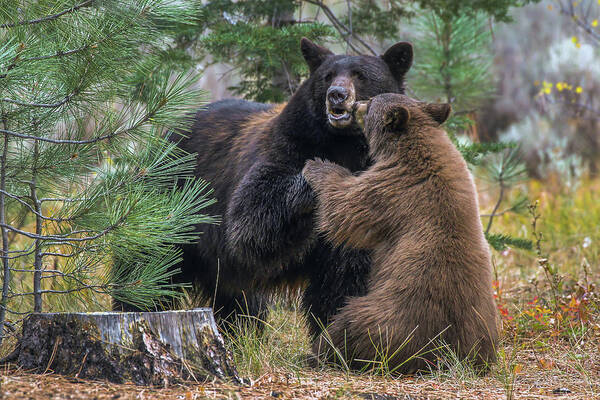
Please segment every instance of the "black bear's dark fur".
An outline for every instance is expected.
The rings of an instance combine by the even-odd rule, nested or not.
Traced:
[[[363,294],[370,265],[370,255],[362,251],[334,247],[315,234],[313,220],[316,197],[301,175],[306,160],[318,157],[343,165],[353,171],[363,170],[369,161],[367,144],[357,124],[341,129],[330,126],[326,109],[327,90],[337,77],[347,77],[353,86],[356,100],[362,100],[386,92],[403,93],[403,76],[412,64],[412,47],[407,43],[396,44],[381,57],[334,55],[328,50],[303,39],[301,48],[311,73],[287,104],[276,106],[238,100],[226,100],[213,103],[197,113],[191,132],[173,138],[183,150],[198,154],[196,175],[211,183],[217,203],[204,211],[212,215],[222,215],[222,222],[218,225],[204,225],[198,228],[204,232],[197,243],[185,246],[179,281],[192,282],[211,299],[216,291],[215,310],[222,317],[239,312],[238,302],[243,312],[261,317],[265,306],[261,296],[275,288],[309,280],[304,300],[305,310],[325,322],[342,306],[346,296]],[[309,318],[313,335],[321,330],[313,319]]]

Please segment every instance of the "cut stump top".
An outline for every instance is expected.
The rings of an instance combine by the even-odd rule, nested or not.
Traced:
[[[24,368],[45,372],[49,371],[91,379],[104,379],[114,382],[134,381],[139,384],[149,384],[166,385],[188,379],[203,380],[214,378],[226,379],[241,383],[231,357],[216,326],[212,310],[208,308],[157,312],[105,312],[83,313],[36,313],[29,316],[23,323],[23,335],[17,347],[17,362]]]

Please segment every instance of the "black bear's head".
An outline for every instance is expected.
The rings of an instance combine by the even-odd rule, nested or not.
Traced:
[[[413,52],[412,45],[407,42],[400,42],[392,46],[381,56],[364,56],[334,55],[331,51],[304,38],[301,41],[301,49],[310,71],[310,76],[306,83],[310,87],[311,99],[311,106],[316,117],[325,119],[335,133],[347,134],[360,132],[353,116],[352,109],[355,101],[366,100],[381,93],[404,93],[404,76],[412,64],[413,58]]]
[[[409,137],[413,135],[421,135],[424,128],[431,127],[437,127],[446,121],[450,114],[451,110],[450,104],[429,103],[418,101],[402,94],[386,93],[374,97],[367,102],[356,102],[354,111],[357,118],[364,114],[364,133],[369,145],[372,156],[394,147],[389,145],[400,139]]]

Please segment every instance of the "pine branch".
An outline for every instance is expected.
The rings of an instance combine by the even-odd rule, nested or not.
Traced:
[[[510,236],[503,234],[486,234],[485,237],[488,242],[494,249],[498,251],[502,251],[510,246],[521,249],[526,250],[533,250],[533,243],[531,240],[519,238],[514,238]]]
[[[321,1],[315,0],[303,0],[306,2],[317,6],[322,9],[334,27],[340,34],[344,39],[349,46],[358,54],[362,54],[362,51],[353,44],[351,38],[355,39],[366,49],[374,56],[378,56],[378,53],[361,38],[353,33],[352,30],[345,26],[335,15],[330,8]]]
[[[19,259],[29,255],[34,254],[35,250],[34,245],[33,243],[30,247],[30,248],[23,252],[24,251],[20,251],[18,255],[14,256],[7,256],[1,257],[8,260]],[[13,271],[13,268],[8,268],[12,271]],[[14,252],[10,252],[8,253],[12,253]]]
[[[68,50],[64,51],[58,51],[55,53],[42,56],[31,57],[27,58],[23,58],[19,61],[23,62],[38,61],[50,59],[54,58],[58,58],[67,56],[81,52],[93,47],[99,44],[100,42],[95,43],[87,44],[78,48]]]
[[[39,293],[44,294],[66,294],[88,290],[93,290],[100,294],[105,293],[106,289],[112,285],[84,285],[86,286],[65,290],[56,290],[50,289],[40,290]],[[34,291],[32,292],[27,292],[13,293],[8,296],[11,298],[36,295],[34,294],[38,293]]]
[[[10,64],[6,67],[6,72],[2,74],[0,74],[0,79],[5,78],[11,70],[15,68],[20,58],[21,53],[24,49],[25,47],[26,46],[22,43],[21,42],[17,49],[17,53]]]
[[[95,0],[87,0],[82,3],[63,11],[56,14],[46,16],[38,19],[25,21],[21,21],[14,23],[4,24],[0,25],[0,28],[10,28],[18,26],[28,25],[32,25],[54,20],[64,15],[71,13],[80,9],[84,7],[90,6]]]
[[[4,98],[0,98],[0,102],[4,102],[16,105],[28,107],[51,108],[57,108],[69,102],[72,98],[78,94],[78,91],[74,91],[74,92],[64,97],[61,101],[54,103],[30,103]]]
[[[116,223],[112,225],[95,235],[84,237],[70,237],[73,235],[92,232],[89,230],[83,230],[73,231],[66,234],[58,235],[41,235],[35,234],[15,228],[8,224],[0,223],[0,227],[2,227],[15,232],[26,237],[33,239],[48,240],[52,240],[59,244],[67,242],[85,242],[95,240],[104,236],[116,228],[127,218],[128,214],[126,214]]]
[[[125,135],[129,132],[139,128],[142,125],[148,121],[154,116],[155,112],[149,113],[134,125],[126,129],[118,131],[92,139],[84,140],[72,140],[54,139],[31,135],[23,134],[17,132],[1,129],[0,128],[0,133],[4,133],[11,136],[56,144],[72,144],[76,145],[87,144],[91,144],[110,139],[118,136]]]
[[[31,213],[40,218],[47,221],[51,221],[60,223],[65,222],[72,220],[72,218],[56,218],[45,216],[37,211],[27,202],[21,199],[25,196],[17,196],[10,193],[6,191],[0,189],[0,193],[16,201],[20,204],[28,208]],[[40,199],[37,200],[41,203]]]

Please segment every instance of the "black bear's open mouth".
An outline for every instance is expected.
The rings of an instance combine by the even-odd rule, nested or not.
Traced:
[[[331,106],[327,101],[327,115],[329,122],[333,127],[340,128],[346,127],[350,125],[352,121],[352,110],[346,108],[345,104],[340,106],[341,105]]]

